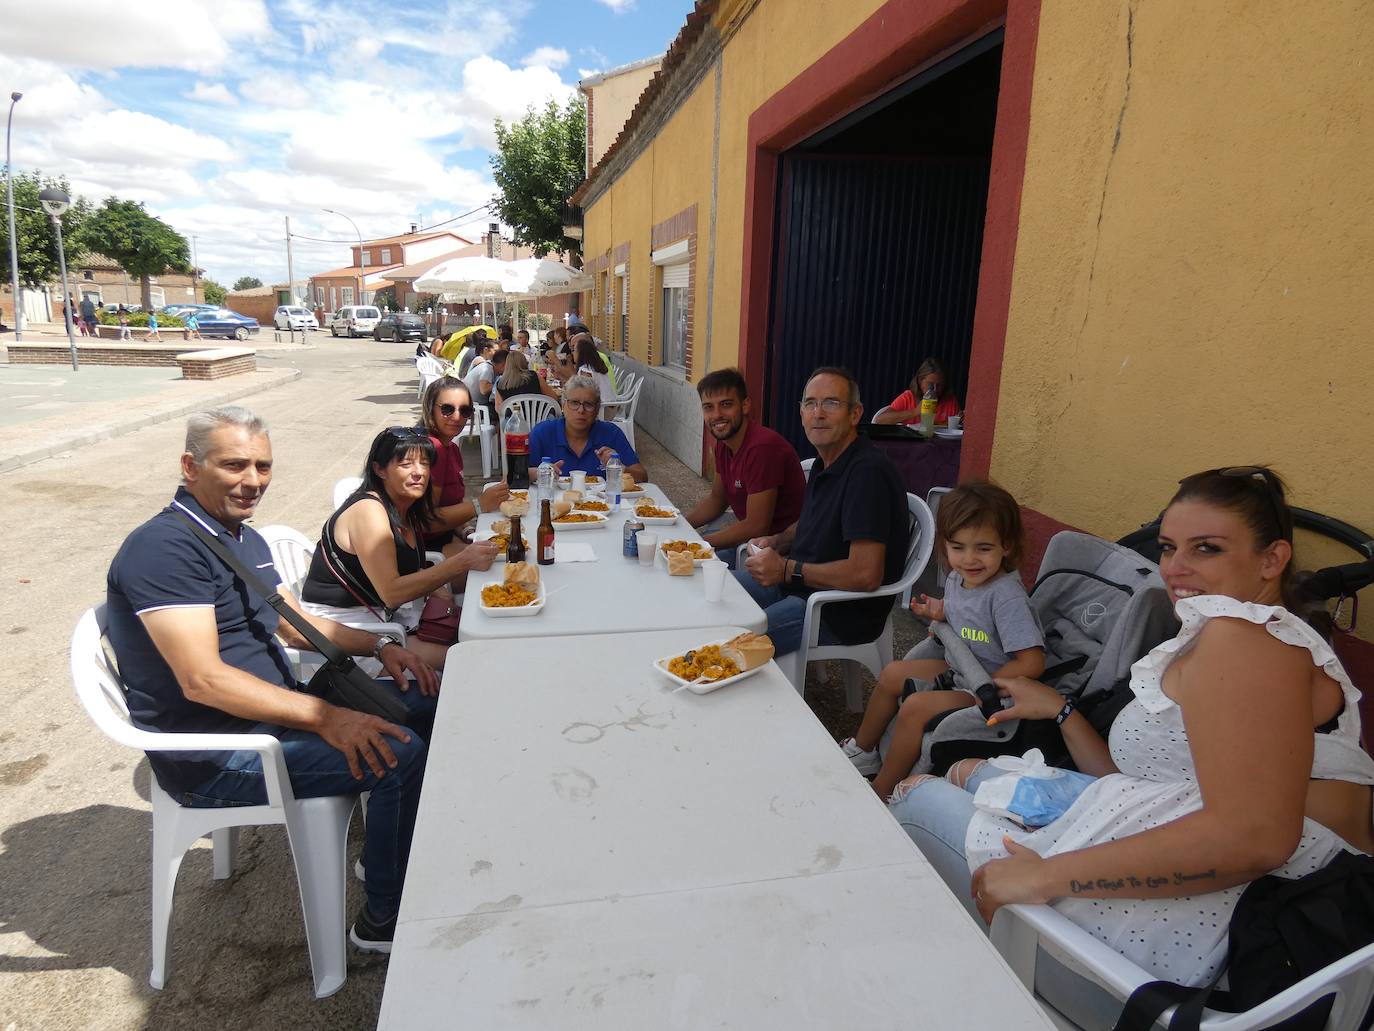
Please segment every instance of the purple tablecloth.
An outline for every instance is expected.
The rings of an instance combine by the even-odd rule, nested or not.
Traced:
[[[953,487],[958,481],[962,440],[946,440],[937,438],[930,441],[876,440],[871,442],[888,457],[897,469],[907,491],[924,500],[932,487]]]

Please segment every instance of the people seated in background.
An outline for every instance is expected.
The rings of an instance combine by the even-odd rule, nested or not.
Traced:
[[[497,348],[491,341],[483,340],[476,345],[477,356],[464,379],[475,403],[485,404],[494,420],[496,415],[495,398],[494,394],[496,380],[503,374],[508,352]]]
[[[573,362],[576,368],[576,374],[592,378],[596,383],[603,403],[616,400],[617,396],[613,382],[609,374],[612,364],[599,353],[590,334],[583,333],[571,338],[570,344],[573,354]]]
[[[307,613],[304,618],[322,635],[350,654],[376,657],[391,680],[378,682],[400,699],[412,715],[413,731],[354,710],[338,707],[300,689],[281,643],[307,651],[311,647],[293,626],[225,565],[184,520],[194,520],[300,612],[302,608],[281,584],[266,542],[248,523],[272,478],[272,448],[265,423],[246,408],[227,406],[191,416],[180,466],[183,483],[169,506],[129,534],[112,562],[107,579],[108,636],[125,686],[131,722],[142,729],[170,733],[270,734],[280,741],[292,789],[297,799],[371,792],[364,832],[365,905],[349,935],[355,945],[371,951],[390,952],[426,759],[425,736],[432,725],[438,682],[432,668],[390,636],[380,636]],[[264,805],[267,799],[261,759],[257,751],[148,752],[158,782],[181,806]]]
[[[497,348],[501,350],[510,350],[513,344],[514,336],[513,326],[509,323],[501,325],[498,329],[497,344]]]
[[[1374,852],[1371,798],[1374,762],[1360,747],[1359,694],[1322,634],[1294,613],[1308,609],[1294,589],[1292,517],[1281,480],[1269,469],[1251,466],[1214,469],[1184,478],[1164,513],[1160,530],[1160,572],[1184,628],[1131,667],[1132,701],[1116,716],[1108,742],[1055,689],[1028,678],[1001,679],[997,685],[1013,703],[992,720],[1056,720],[1077,769],[1096,778],[1057,820],[1033,832],[974,809],[971,793],[942,780],[922,776],[891,811],[954,892],[989,922],[1001,905],[1045,902],[1158,978],[1193,986],[1207,984],[1225,962],[1230,918],[1244,885],[1268,872],[1290,880],[1322,868],[1345,849]]]
[[[478,329],[471,333],[466,339],[461,351],[452,346],[459,336],[456,332],[450,339],[450,349],[456,352],[452,355],[454,367],[460,378],[465,378],[482,342],[489,340],[485,329]]]
[[[528,330],[521,329],[517,332],[515,341],[511,349],[519,352],[525,356],[526,360],[532,364],[534,357],[534,352],[532,347]]]
[[[906,493],[891,462],[856,431],[863,411],[857,383],[846,369],[821,366],[808,379],[800,405],[805,435],[817,451],[799,520],[783,532],[750,540],[752,554],[735,577],[767,614],[767,631],[778,655],[796,651],[800,644],[807,595],[818,588],[868,592],[902,577],[910,533]],[[822,609],[821,643],[856,644],[874,640],[882,630],[893,604],[890,596],[826,604]]]
[[[607,393],[603,391],[603,401],[610,401],[619,395],[617,371],[602,343],[584,323],[576,322],[568,327],[566,341],[569,360],[577,367],[587,363],[576,357],[575,348],[575,341],[578,336],[585,335],[589,337],[605,368],[611,384],[611,391]]]
[[[309,611],[345,622],[400,622],[409,633],[417,629],[426,600],[433,594],[452,602],[450,583],[466,575],[468,569],[488,570],[497,552],[488,542],[472,543],[432,567],[426,564],[424,534],[435,522],[429,481],[436,450],[428,434],[415,428],[397,426],[381,431],[371,444],[363,472],[363,483],[325,522],[302,588],[302,600]],[[457,641],[453,640],[439,641],[410,637],[408,646],[436,669],[443,666],[448,647]]]
[[[903,424],[921,421],[920,402],[925,395],[933,386],[937,395],[937,405],[935,413],[935,425],[947,425],[949,417],[961,415],[961,407],[951,388],[945,369],[938,359],[931,357],[924,360],[919,367],[908,388],[900,394],[886,407],[890,410],[876,414],[872,421],[878,424]]]
[[[796,452],[780,434],[753,421],[746,381],[738,369],[726,368],[707,373],[697,384],[704,425],[714,439],[714,474],[710,492],[685,517],[694,528],[706,528],[703,539],[733,568],[736,547],[753,538],[780,533],[796,522],[802,508],[807,483]],[[708,525],[722,518],[729,508],[735,520],[713,529]]]
[[[478,516],[479,511],[494,511],[510,496],[505,481],[489,485],[475,502],[465,500],[466,490],[459,437],[475,414],[470,393],[463,380],[446,375],[429,384],[422,398],[422,421],[437,451],[430,472],[430,491],[434,514],[432,523],[425,533],[425,550],[441,551],[447,557],[468,546],[458,532]]]
[[[494,391],[495,403],[498,409],[509,397],[541,394],[555,401],[559,400],[560,394],[529,368],[525,355],[517,348],[507,354],[502,375],[496,380]]]
[[[566,476],[575,469],[599,476],[612,452],[618,453],[625,472],[639,482],[647,480],[647,473],[638,456],[621,429],[613,423],[598,419],[602,401],[595,381],[586,376],[576,375],[565,383],[562,398],[563,418],[537,423],[530,432],[529,451],[532,465],[547,457],[552,458],[561,476]]]
[[[911,603],[911,610],[920,620],[946,622],[957,632],[981,666],[994,677],[1039,677],[1045,669],[1044,638],[1021,580],[1015,573],[1023,550],[1023,532],[1018,504],[1006,490],[984,481],[962,483],[942,499],[937,512],[935,549],[947,571],[943,599],[918,598]],[[842,742],[842,749],[862,775],[874,777],[873,787],[885,801],[899,782],[910,774],[921,754],[925,729],[930,720],[941,713],[977,704],[977,697],[965,690],[917,690],[909,681],[935,682],[950,667],[940,658],[893,661],[881,672],[856,735]],[[895,716],[896,726],[885,755],[879,757],[878,744]]]

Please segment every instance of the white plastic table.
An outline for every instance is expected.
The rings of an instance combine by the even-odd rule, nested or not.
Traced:
[[[1040,1009],[774,665],[713,694],[671,693],[671,683],[649,665],[653,659],[737,633],[738,627],[707,628],[623,635],[461,643],[449,655],[380,1020],[383,1029],[461,1025],[482,1029],[731,1028],[1048,1028]]]
[[[542,612],[530,617],[493,618],[482,612],[478,603],[481,587],[504,576],[504,562],[495,562],[490,571],[470,573],[459,628],[459,640],[617,633],[732,624],[760,633],[767,627],[764,612],[728,574],[721,602],[706,603],[701,570],[690,577],[670,577],[661,558],[646,568],[622,554],[623,527],[629,511],[611,513],[607,526],[577,531],[556,527],[556,541],[587,543],[596,552],[596,562],[562,563],[538,567],[549,597]],[[700,535],[680,516],[675,526],[646,526],[662,538],[701,541]],[[530,515],[522,520],[522,532],[531,545],[531,562],[539,518],[537,507],[532,505]],[[659,488],[645,483],[646,493],[661,505],[673,507]],[[478,520],[478,530],[487,530],[500,513],[483,513]]]

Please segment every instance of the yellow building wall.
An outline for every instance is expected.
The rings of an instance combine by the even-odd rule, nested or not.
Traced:
[[[1374,434],[1374,368],[1370,347],[1374,324],[1374,79],[1367,72],[1374,27],[1368,2],[1337,0],[1318,5],[1044,0],[1039,29],[1029,143],[991,472],[1024,504],[1061,521],[1112,537],[1131,529],[1160,510],[1182,475],[1217,465],[1271,463],[1288,479],[1293,502],[1374,530],[1374,485],[1367,451]],[[1304,564],[1351,555],[1336,548],[1301,555]]]
[[[591,96],[591,162],[593,167],[615,141],[643,91],[661,66],[657,62],[607,78],[604,82],[587,88]]]

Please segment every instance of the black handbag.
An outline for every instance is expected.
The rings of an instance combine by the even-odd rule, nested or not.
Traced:
[[[311,647],[325,657],[325,663],[312,677],[304,690],[333,704],[379,717],[395,724],[405,724],[411,714],[401,701],[388,692],[356,665],[352,657],[322,635],[305,619],[286,603],[279,592],[267,586],[258,576],[241,564],[217,538],[184,514],[176,514],[229,568],[247,586],[259,594],[308,641]]]

